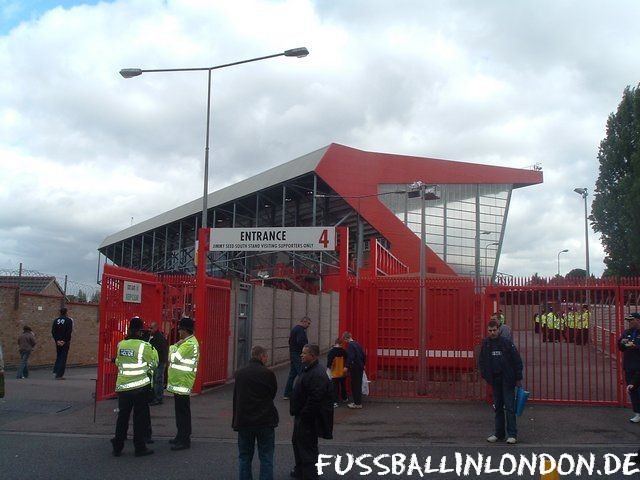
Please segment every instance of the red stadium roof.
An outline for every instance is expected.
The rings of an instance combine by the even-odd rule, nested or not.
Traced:
[[[409,184],[419,181],[429,184],[510,184],[516,188],[542,183],[544,175],[539,171],[502,167],[403,155],[369,152],[331,143],[314,170],[323,180],[369,223],[386,238],[390,239],[393,253],[413,271],[419,271],[419,261],[418,256],[420,240],[403,222],[379,200],[378,184]],[[446,274],[455,274],[451,268],[432,251],[427,251],[428,272]],[[407,233],[398,235],[398,231]]]

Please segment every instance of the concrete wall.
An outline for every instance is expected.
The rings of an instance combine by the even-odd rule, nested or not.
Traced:
[[[55,345],[51,336],[51,328],[53,320],[58,317],[61,304],[61,296],[41,295],[29,293],[21,293],[19,299],[19,308],[15,309],[16,288],[0,287],[0,343],[3,347],[5,366],[11,367],[17,366],[20,360],[18,350],[17,339],[24,325],[30,326],[35,334],[37,344],[29,359],[29,366],[54,365],[56,354]],[[74,326],[68,360],[68,365],[97,365],[98,326],[99,308],[98,304],[74,303],[67,303],[68,314],[74,321]]]
[[[254,286],[252,297],[252,314],[251,345],[261,345],[269,350],[269,364],[273,366],[289,362],[288,340],[291,329],[295,326],[304,315],[311,318],[312,322],[307,334],[310,343],[317,343],[323,352],[327,350],[333,345],[333,341],[338,334],[339,306],[339,294],[334,292],[315,295],[260,286]],[[237,340],[237,335],[235,295],[232,291],[231,326],[232,338],[230,343],[229,356],[230,376],[237,366],[235,345]]]

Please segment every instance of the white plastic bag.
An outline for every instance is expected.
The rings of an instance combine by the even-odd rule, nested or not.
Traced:
[[[362,383],[362,394],[368,396],[369,394],[369,381],[367,377],[366,372],[363,372]]]

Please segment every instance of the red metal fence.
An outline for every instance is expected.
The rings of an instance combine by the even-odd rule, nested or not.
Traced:
[[[102,280],[98,353],[98,379],[96,389],[96,398],[100,400],[114,396],[117,369],[112,360],[116,355],[117,344],[124,338],[130,318],[135,315],[141,316],[147,325],[152,321],[156,321],[171,343],[177,341],[177,323],[183,315],[193,316],[195,308],[195,277],[188,275],[158,275],[109,265],[105,265]],[[198,392],[204,386],[225,382],[227,378],[227,360],[229,329],[230,281],[207,278],[206,320],[203,325],[196,324],[196,335],[201,346],[200,362],[194,391]],[[125,281],[141,284],[141,292],[140,303],[124,301],[124,289]]]
[[[420,287],[418,277],[367,277],[351,282],[348,292],[348,303],[349,307],[347,322],[355,338],[363,343],[367,351],[367,373],[371,382],[371,396],[410,397],[418,396],[419,327],[418,316]],[[480,342],[482,329],[475,304],[474,285],[470,280],[459,278],[427,279],[427,338],[426,342],[427,380],[426,391],[419,395],[434,398],[466,399],[479,398],[482,394],[481,385],[476,381],[474,346]]]
[[[419,391],[418,357],[419,333],[419,279],[414,277],[369,277],[351,281],[348,290],[348,305],[347,326],[364,345],[368,354],[367,371],[371,382],[371,395],[389,397],[421,397],[447,399],[480,399],[486,396],[486,385],[479,377],[476,366],[480,343],[485,334],[486,323],[492,313],[502,311],[524,362],[524,385],[531,393],[531,401],[622,405],[628,403],[617,340],[624,328],[623,319],[627,313],[640,310],[640,286],[637,279],[583,283],[516,279],[510,283],[483,287],[478,294],[473,283],[464,279],[432,278],[427,279],[427,336],[426,340],[427,382],[426,389]],[[548,316],[549,326],[536,325],[535,314]]]

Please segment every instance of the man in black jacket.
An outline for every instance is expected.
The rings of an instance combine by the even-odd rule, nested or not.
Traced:
[[[343,341],[347,342],[346,353],[346,362],[344,371],[349,374],[351,381],[352,398],[354,402],[347,404],[350,409],[362,409],[362,386],[364,370],[366,362],[366,356],[362,347],[359,343],[354,340],[350,332],[343,332]]]
[[[54,365],[53,372],[57,380],[63,380],[66,367],[67,358],[68,354],[73,327],[73,320],[67,316],[67,308],[64,307],[60,309],[60,316],[54,319],[52,326],[52,336],[56,345],[56,360]]]
[[[479,368],[482,376],[492,387],[493,400],[495,411],[495,427],[494,434],[488,437],[486,441],[493,442],[505,440],[505,415],[506,417],[506,442],[510,444],[517,444],[517,431],[515,409],[515,387],[521,385],[523,365],[521,358],[514,344],[501,337],[499,332],[500,324],[498,320],[491,320],[488,324],[488,330],[489,336],[483,340],[479,358]]]
[[[261,346],[253,346],[249,364],[236,372],[233,399],[233,410],[232,427],[238,434],[239,464],[239,480],[252,480],[252,462],[255,444],[257,441],[260,464],[260,480],[273,480],[273,460],[275,444],[275,428],[278,424],[279,418],[278,413],[273,401],[277,392],[277,382],[275,374],[264,365],[268,359],[267,350]]]
[[[159,359],[158,365],[154,371],[153,388],[153,398],[149,405],[152,406],[162,404],[163,400],[164,382],[164,375],[168,360],[168,345],[166,337],[163,334],[158,328],[156,322],[152,322],[149,327],[150,331],[150,337],[149,342],[157,351]]]
[[[290,333],[289,340],[290,364],[290,370],[289,375],[284,392],[284,399],[288,399],[291,395],[295,379],[303,371],[303,365],[301,359],[301,353],[303,348],[308,342],[306,331],[309,328],[311,321],[309,317],[305,316],[300,321],[298,325],[294,326]]]
[[[305,345],[300,356],[304,366],[303,371],[296,379],[291,397],[290,408],[290,413],[294,418],[294,426],[292,439],[295,461],[295,466],[291,473],[292,477],[304,480],[314,480],[318,479],[316,464],[318,456],[318,437],[332,439],[333,419],[334,410],[332,386],[325,369],[318,361],[319,349],[318,345]]]
[[[640,376],[640,313],[631,313],[624,318],[629,322],[629,328],[624,331],[618,342],[618,347],[623,353],[623,368],[625,372],[625,378],[627,386],[638,382],[636,377]],[[633,423],[640,423],[640,389],[634,389],[629,391],[629,395],[631,400],[634,416],[629,419]]]

